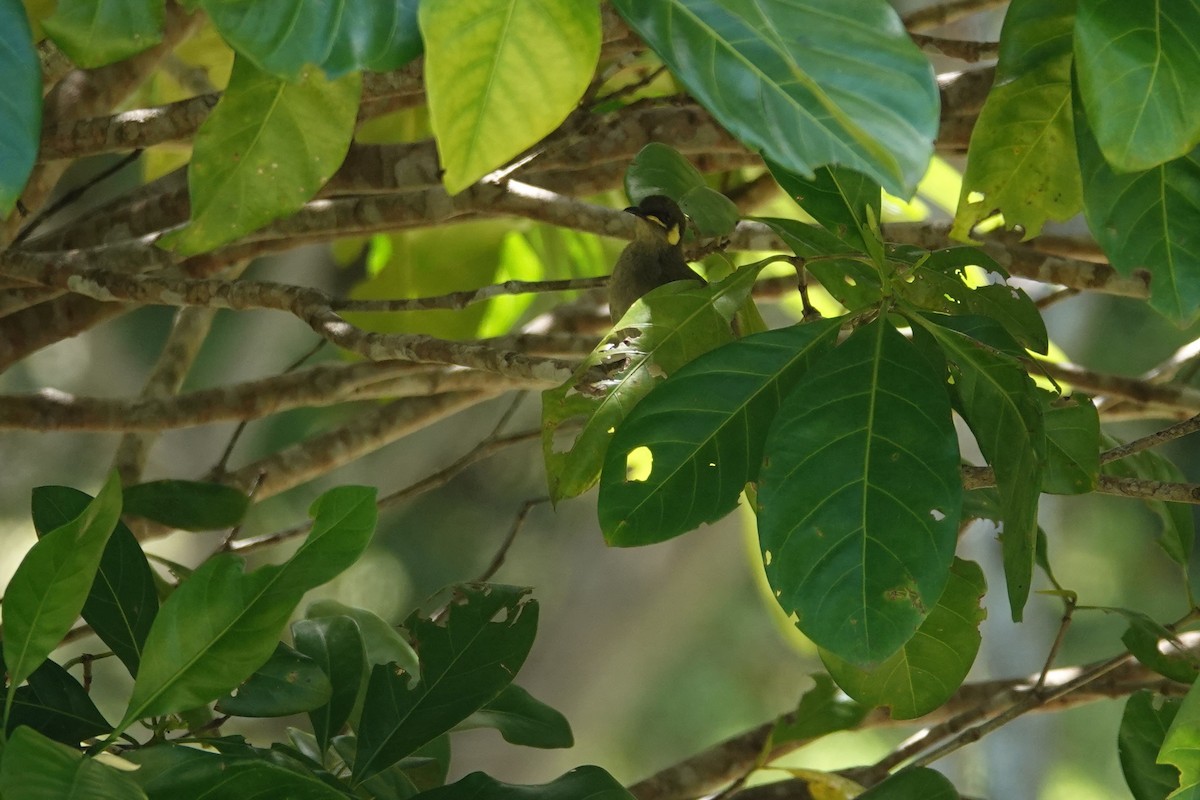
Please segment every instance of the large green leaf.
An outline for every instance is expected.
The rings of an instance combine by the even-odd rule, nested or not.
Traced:
[[[243,717],[280,717],[314,710],[328,702],[332,695],[331,683],[322,666],[306,655],[282,643],[277,643],[275,651],[268,660],[234,690],[218,701],[215,709],[220,713]]]
[[[574,740],[568,721],[560,712],[533,697],[528,691],[514,684],[509,684],[494,698],[460,724],[458,729],[485,727],[495,728],[507,742],[518,745],[541,748],[568,748],[573,746]]]
[[[133,534],[123,522],[118,522],[104,549],[97,572],[81,614],[93,631],[125,665],[132,675],[136,676],[141,656],[141,650],[158,609],[158,599],[153,575],[145,555]],[[84,493],[69,487],[47,486],[34,488],[32,499],[32,518],[39,535],[43,536],[83,513],[91,498]]]
[[[291,628],[296,649],[315,661],[327,675],[331,690],[327,703],[309,712],[319,751],[324,753],[332,737],[338,733],[349,718],[359,693],[367,666],[362,636],[356,622],[348,616],[339,615],[295,621]]]
[[[538,605],[528,597],[529,589],[499,585],[471,585],[458,587],[448,608],[436,621],[413,614],[405,625],[417,642],[421,658],[421,679],[410,687],[411,675],[392,666],[376,666],[372,671],[358,731],[358,747],[352,774],[357,782],[378,773],[445,732],[500,694],[510,683],[528,655],[537,629]]]
[[[4,75],[4,91],[0,93],[0,218],[7,216],[14,206],[35,163],[40,143],[42,106],[41,70],[22,0],[0,0],[0,74]]]
[[[1200,72],[1200,51],[1196,47],[1194,34],[1200,27],[1200,7],[1192,2],[1129,3],[1122,0],[1080,0],[1073,38],[1077,73],[1082,100],[1104,158],[1119,172],[1141,171],[1183,156],[1200,144],[1200,110],[1188,90]]]
[[[1151,306],[1181,325],[1195,318],[1200,302],[1200,150],[1194,150],[1174,160],[1135,172],[1118,172],[1106,162],[1085,116],[1076,108],[1075,129],[1084,190],[1084,208],[1089,228],[1115,268],[1126,276],[1139,268],[1151,272]]]
[[[957,316],[976,315],[994,321],[1024,347],[1039,353],[1045,353],[1048,348],[1048,336],[1043,319],[1036,305],[1024,290],[1010,283],[1008,273],[987,254],[974,247],[953,247],[934,251],[917,261],[903,281],[897,282],[895,289],[902,298],[924,309]],[[982,280],[977,279],[970,270],[977,266],[982,273]]]
[[[375,522],[374,490],[351,486],[335,488],[318,498],[309,510],[315,521],[307,539],[287,562],[244,573],[242,559],[229,553],[209,559],[173,592],[158,614],[145,645],[142,663],[121,728],[140,718],[177,712],[211,702],[243,681],[271,657],[285,623],[305,592],[331,579],[355,561],[368,544]]]
[[[1070,397],[1058,397],[1046,392],[1039,392],[1043,407],[1043,417],[1047,441],[1047,456],[1046,467],[1042,477],[1042,491],[1057,494],[1080,494],[1093,491],[1097,484],[1099,472],[1100,433],[1098,413],[1090,398],[1081,394],[1075,394]]]
[[[125,489],[125,504],[124,513],[138,515],[183,530],[200,531],[234,527],[241,522],[251,502],[245,493],[227,485],[205,482],[177,480],[160,480],[130,486]]]
[[[966,169],[952,233],[955,238],[967,239],[973,227],[996,211],[1003,214],[1006,227],[1022,227],[1026,237],[1036,236],[1047,220],[1063,221],[1075,215],[1083,207],[1082,188],[1077,165],[1071,92],[1072,38],[1076,0],[1013,0],[1005,17],[995,84],[990,92],[971,135]]]
[[[97,496],[78,516],[41,537],[28,552],[17,567],[4,593],[3,614],[3,653],[9,680],[5,712],[7,716],[16,689],[46,658],[59,644],[79,616],[88,596],[106,544],[118,521],[121,509],[120,477],[113,471]]]
[[[58,0],[54,14],[42,21],[43,28],[61,49],[80,67],[91,68],[118,61],[141,51],[161,41],[164,18],[164,0]]]
[[[12,711],[9,716],[6,733],[11,734],[19,725],[25,725],[55,741],[75,747],[84,739],[110,732],[112,727],[96,707],[87,691],[72,675],[52,660],[46,660],[27,678],[27,684],[16,690]]]
[[[1167,732],[1156,760],[1157,764],[1172,764],[1180,770],[1179,787],[1168,797],[1180,800],[1194,800],[1200,796],[1200,681],[1196,681],[1184,698]]]
[[[911,638],[944,590],[953,557],[962,496],[958,451],[948,396],[940,372],[884,319],[863,327],[811,366],[781,406],[767,437],[758,493],[759,530],[767,577],[784,612],[797,614],[797,626],[818,645],[857,665],[886,660]]]
[[[971,667],[981,642],[979,627],[986,614],[980,602],[986,590],[986,581],[978,564],[956,558],[946,588],[913,637],[897,652],[877,666],[860,668],[826,651],[821,651],[822,659],[833,678],[846,693],[860,703],[872,707],[887,706],[893,719],[913,719],[938,708],[959,688]]]
[[[727,196],[708,186],[704,175],[675,149],[659,142],[650,142],[638,152],[625,174],[625,190],[632,203],[637,204],[647,196],[664,195],[675,199],[702,236],[726,236],[732,231],[738,221],[739,213],[737,207]]]
[[[962,412],[984,456],[995,472],[1003,519],[1002,543],[1007,588],[1013,621],[1020,621],[1031,587],[1037,532],[1037,511],[1047,446],[1039,399],[1034,384],[1020,364],[1010,357],[996,352],[958,332],[936,324],[938,318],[916,316],[915,320],[934,336],[949,362],[954,391],[959,399]]]
[[[520,786],[503,783],[482,772],[474,772],[453,784],[426,792],[417,796],[416,800],[519,800],[634,800],[632,795],[604,770],[591,765],[578,767],[549,783],[536,786]]]
[[[1147,616],[1132,613],[1127,615],[1131,624],[1122,636],[1122,642],[1141,664],[1170,679],[1185,684],[1194,683],[1200,674],[1200,661],[1179,639],[1174,633]],[[1164,647],[1159,649],[1160,640],[1164,641]]]
[[[823,0],[708,0],[704,2],[613,0],[618,11],[666,63],[694,97],[740,140],[790,171],[808,176],[817,166],[839,164],[870,176],[893,194],[909,197],[926,171],[938,125],[938,97],[932,67],[908,37],[895,11],[883,0],[860,0],[854,3],[830,3]]]
[[[599,480],[605,455],[612,433],[633,408],[655,385],[693,359],[733,339],[728,324],[748,296],[760,269],[746,266],[715,285],[697,286],[694,282],[678,281],[656,288],[637,301],[564,385],[543,392],[543,451],[551,498],[556,501],[583,493]]]
[[[1118,753],[1125,780],[1135,800],[1162,800],[1179,785],[1179,773],[1172,767],[1154,763],[1166,734],[1182,703],[1180,699],[1158,697],[1148,690],[1139,690],[1130,696],[1125,705],[1118,734]]]
[[[329,82],[316,68],[309,68],[293,83],[260,71],[244,58],[236,58],[227,89],[196,135],[188,175],[191,216],[187,226],[160,239],[159,243],[186,256],[211,249],[300,209],[342,164],[353,134],[362,80],[357,73]]]
[[[272,763],[251,751],[244,756],[218,754],[188,747],[163,744],[129,751],[125,756],[140,767],[130,775],[143,787],[149,800],[179,800],[183,798],[202,798],[206,800],[275,800],[280,797],[289,800],[346,800],[347,794],[313,775],[286,766],[276,749],[271,755],[282,763]]]
[[[93,758],[85,758],[78,749],[58,743],[27,727],[18,728],[7,741],[0,764],[0,792],[6,800],[146,800],[146,796],[128,775]]]
[[[599,521],[609,545],[647,545],[676,536],[722,517],[734,509],[746,482],[756,480],[761,463],[763,441],[780,403],[815,358],[833,346],[842,320],[835,319],[763,332],[733,342],[692,360],[649,393],[618,427],[607,450],[600,484]],[[652,462],[649,475],[635,479],[628,476],[627,461],[645,447]]]
[[[812,178],[806,178],[789,171],[782,166],[768,160],[767,164],[776,181],[795,202],[830,232],[862,253],[869,252],[866,239],[875,235],[870,231],[872,217],[877,222],[880,218],[882,199],[879,183],[858,172],[836,166],[818,168]]]
[[[431,121],[445,173],[444,182],[449,193],[458,193],[480,178],[504,164],[554,130],[576,106],[593,75],[599,54],[601,35],[598,3],[575,0],[457,0],[421,3],[419,11],[421,29],[426,43],[425,80]]]
[[[334,4],[321,0],[273,0],[269,4],[253,0],[201,0],[200,4],[227,43],[266,73],[288,79],[295,80],[309,63],[316,65],[332,78],[357,70],[389,71],[403,66],[421,53],[422,44],[417,22],[418,0],[342,0]]]

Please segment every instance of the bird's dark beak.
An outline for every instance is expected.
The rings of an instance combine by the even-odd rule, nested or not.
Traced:
[[[628,213],[632,214],[643,218],[644,214],[639,207],[634,206],[632,207],[627,207],[623,210]]]

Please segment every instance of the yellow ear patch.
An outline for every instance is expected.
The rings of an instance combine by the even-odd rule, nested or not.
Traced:
[[[669,244],[673,246],[678,244],[681,239],[681,231],[679,225],[672,225],[667,231],[667,240]]]
[[[667,228],[666,224],[658,217],[652,214],[646,214],[644,218],[655,223],[662,227]]]

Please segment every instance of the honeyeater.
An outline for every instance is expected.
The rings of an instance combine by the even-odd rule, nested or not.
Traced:
[[[668,197],[661,195],[652,195],[643,199],[638,205],[624,210],[637,218],[635,238],[622,252],[616,264],[609,286],[610,315],[614,323],[620,319],[637,299],[656,287],[673,281],[690,280],[703,283],[703,279],[688,266],[683,254],[682,241],[687,221],[678,205]]]

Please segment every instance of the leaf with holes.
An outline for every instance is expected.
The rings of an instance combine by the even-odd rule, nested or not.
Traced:
[[[738,340],[700,356],[654,388],[619,426],[609,446],[601,476],[599,504],[600,524],[609,545],[641,545],[662,541],[719,519],[733,510],[746,483],[757,479],[762,457],[763,440],[780,403],[816,358],[833,346],[842,320],[834,319],[764,332]],[[648,477],[629,478],[626,461],[642,447],[649,450],[652,465]]]
[[[743,267],[715,285],[699,286],[689,281],[674,282],[657,288],[638,300],[564,385],[543,392],[543,451],[551,497],[554,502],[583,493],[598,481],[610,439],[617,426],[653,387],[689,361],[733,339],[728,324],[749,294],[760,267]]]
[[[768,160],[767,165],[782,189],[806,212],[837,237],[863,253],[869,252],[866,239],[875,235],[870,232],[870,219],[880,220],[882,197],[879,183],[858,172],[841,167],[823,167],[815,171],[815,175],[810,179],[789,171],[782,166]]]
[[[1072,37],[1077,0],[1015,0],[1009,5],[1001,35],[996,78],[971,135],[966,168],[951,236],[965,241],[976,225],[996,212],[1002,213],[1006,227],[1022,227],[1026,238],[1038,235],[1046,221],[1065,221],[1079,212],[1083,204],[1082,187],[1077,166],[1071,87]]]
[[[941,372],[885,319],[864,326],[812,365],[782,404],[766,440],[758,494],[759,536],[769,582],[786,614],[796,613],[798,628],[820,646],[861,667],[887,659],[912,637],[946,587],[953,556],[962,501],[959,456],[949,400]]]

